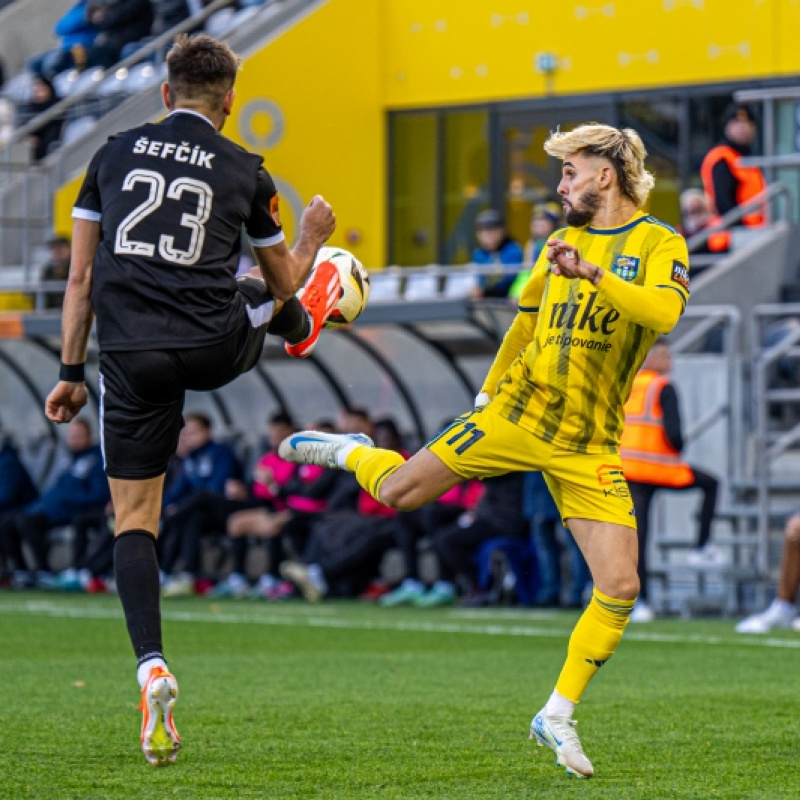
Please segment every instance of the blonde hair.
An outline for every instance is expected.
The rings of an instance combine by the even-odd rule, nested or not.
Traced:
[[[654,185],[654,176],[644,168],[644,162],[647,152],[638,133],[630,128],[620,129],[597,123],[586,123],[568,132],[553,131],[543,146],[549,155],[563,160],[573,153],[579,152],[604,158],[611,163],[617,176],[620,192],[634,202],[638,208],[643,206]]]

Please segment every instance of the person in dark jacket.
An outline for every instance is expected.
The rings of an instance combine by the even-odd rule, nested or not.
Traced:
[[[477,297],[488,297],[499,298],[506,297],[519,271],[519,266],[523,261],[523,251],[520,245],[509,236],[503,216],[498,210],[488,209],[475,216],[475,232],[478,246],[473,251],[472,262],[480,266],[493,265],[495,269],[492,274],[481,275],[475,293]]]
[[[33,73],[51,79],[60,72],[71,69],[82,69],[86,66],[87,52],[93,44],[99,29],[87,19],[87,7],[90,0],[77,0],[57,21],[54,27],[54,34],[59,40],[59,47],[31,57],[26,64],[26,68]]]
[[[18,566],[14,576],[15,584],[22,588],[30,587],[51,588],[56,582],[48,563],[49,551],[48,534],[53,528],[70,524],[76,516],[88,511],[102,510],[110,498],[100,447],[93,443],[91,427],[85,419],[79,417],[71,423],[67,433],[68,465],[39,497],[26,505],[3,526],[0,535],[4,552],[12,557]],[[26,560],[22,547],[23,542],[28,545],[31,562]]]
[[[91,0],[87,7],[87,19],[98,28],[99,32],[88,54],[88,66],[108,68],[119,62],[122,49],[125,45],[139,40],[149,35],[153,22],[153,15],[150,0]]]
[[[36,499],[38,491],[22,461],[17,450],[8,434],[0,428],[0,532],[8,524],[16,512],[29,503]],[[0,579],[6,580],[9,567],[3,542],[4,537],[0,536]]]
[[[191,594],[194,588],[194,579],[199,567],[199,542],[194,534],[195,528],[192,522],[198,512],[198,504],[210,492],[222,499],[231,495],[231,482],[241,483],[244,477],[241,464],[230,447],[212,439],[212,424],[209,417],[199,411],[185,415],[185,426],[181,433],[181,447],[187,454],[175,479],[165,491],[163,499],[163,528],[160,538],[162,545],[161,569],[164,575],[163,593],[168,596]],[[183,562],[182,573],[175,572],[179,562]]]

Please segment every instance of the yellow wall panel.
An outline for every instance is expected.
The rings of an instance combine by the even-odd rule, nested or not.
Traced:
[[[800,72],[800,13],[797,0],[591,0],[553,3],[510,0],[487,3],[482,0],[387,0],[383,34],[386,52],[382,69],[386,106],[398,108],[431,104],[466,103],[561,94],[631,89],[668,85],[736,80]],[[536,56],[547,51],[556,57],[557,68],[551,80],[536,70]]]

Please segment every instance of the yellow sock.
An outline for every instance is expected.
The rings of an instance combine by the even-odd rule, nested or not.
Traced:
[[[621,639],[636,600],[620,600],[609,597],[594,589],[592,599],[577,623],[570,638],[566,660],[555,687],[557,692],[574,703],[578,702],[592,678],[598,670],[614,653]]]
[[[356,447],[346,456],[345,465],[348,470],[354,473],[357,480],[361,487],[381,503],[380,489],[385,479],[406,462],[402,455],[395,451],[369,447],[361,445]]]

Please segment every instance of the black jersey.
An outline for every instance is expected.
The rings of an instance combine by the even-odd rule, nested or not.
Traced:
[[[126,351],[196,347],[222,342],[235,329],[234,320],[245,311],[234,280],[239,258],[243,224],[253,244],[264,247],[279,243],[284,238],[278,217],[275,183],[261,165],[261,157],[246,151],[217,132],[206,118],[193,112],[176,111],[159,123],[146,125],[112,136],[92,159],[73,211],[73,217],[101,222],[101,239],[94,262],[92,301],[97,320],[97,335],[101,350]]]

